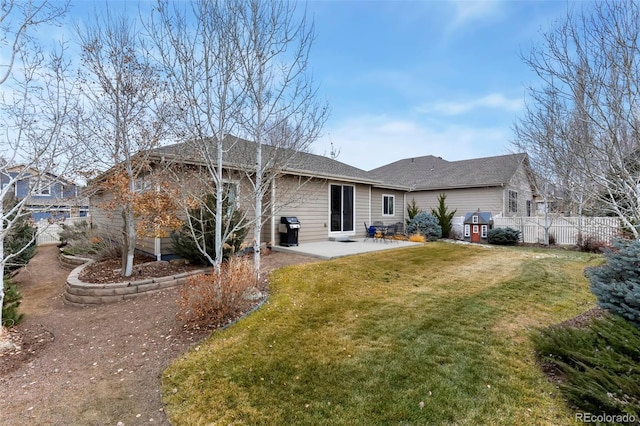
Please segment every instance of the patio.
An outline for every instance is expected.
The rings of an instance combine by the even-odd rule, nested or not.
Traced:
[[[417,246],[422,244],[407,241],[391,240],[384,241],[380,240],[357,238],[344,241],[323,241],[299,244],[299,246],[286,247],[282,246],[273,246],[271,250],[282,252],[286,252],[306,255],[327,260],[347,256],[378,251]]]

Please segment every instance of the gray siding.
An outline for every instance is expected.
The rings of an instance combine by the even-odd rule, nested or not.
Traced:
[[[479,209],[482,211],[490,211],[493,215],[502,214],[503,202],[502,187],[489,187],[486,188],[455,189],[442,191],[420,191],[408,193],[406,197],[407,202],[411,202],[411,198],[415,198],[417,205],[424,211],[430,212],[432,208],[437,208],[438,204],[438,196],[442,193],[446,194],[446,204],[450,212],[457,208],[456,216],[463,215],[469,212],[477,211]]]
[[[535,205],[533,202],[533,194],[528,176],[524,167],[521,165],[516,172],[507,186],[506,184],[504,199],[504,216],[510,217],[511,216],[527,216],[527,201],[531,201],[531,215],[535,215]],[[517,193],[517,212],[509,212],[509,190],[516,191]]]
[[[371,192],[371,218],[370,222],[381,221],[386,225],[389,224],[394,224],[398,222],[404,222],[404,213],[405,209],[404,202],[404,192],[402,191],[373,188]],[[394,215],[385,215],[383,209],[383,196],[394,196]],[[370,225],[369,220],[366,224]],[[364,225],[363,227],[363,233],[364,231]]]
[[[296,178],[288,177],[279,180],[276,189],[276,211],[274,216],[275,230],[275,244],[279,244],[279,238],[278,225],[282,216],[295,216],[301,221],[301,228],[299,234],[299,243],[327,240],[329,237],[344,235],[330,232],[330,185],[334,184],[341,185],[354,185],[354,231],[344,234],[348,236],[364,236],[364,222],[369,220],[369,185],[340,182],[317,179],[307,180],[300,186],[300,181]],[[270,222],[263,233],[268,242],[271,238],[264,232],[270,232]]]

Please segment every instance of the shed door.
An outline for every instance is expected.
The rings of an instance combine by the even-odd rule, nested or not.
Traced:
[[[479,225],[473,225],[472,228],[471,237],[471,241],[474,242],[478,243],[481,241],[480,236],[480,229]]]

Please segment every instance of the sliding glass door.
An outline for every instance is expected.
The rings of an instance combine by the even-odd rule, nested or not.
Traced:
[[[354,186],[350,185],[331,185],[330,190],[330,212],[331,232],[352,232],[354,229],[354,215],[355,211],[354,206]]]

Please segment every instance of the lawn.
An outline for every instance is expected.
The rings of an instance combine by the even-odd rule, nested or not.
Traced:
[[[170,366],[163,375],[163,397],[173,424],[305,424],[314,425],[431,424],[572,424],[573,414],[536,364],[530,336],[533,330],[571,318],[595,305],[582,269],[602,262],[598,256],[565,251],[475,247],[443,243],[433,243],[420,247],[358,256],[281,269],[272,275],[270,300],[260,309],[226,330],[217,333]]]

